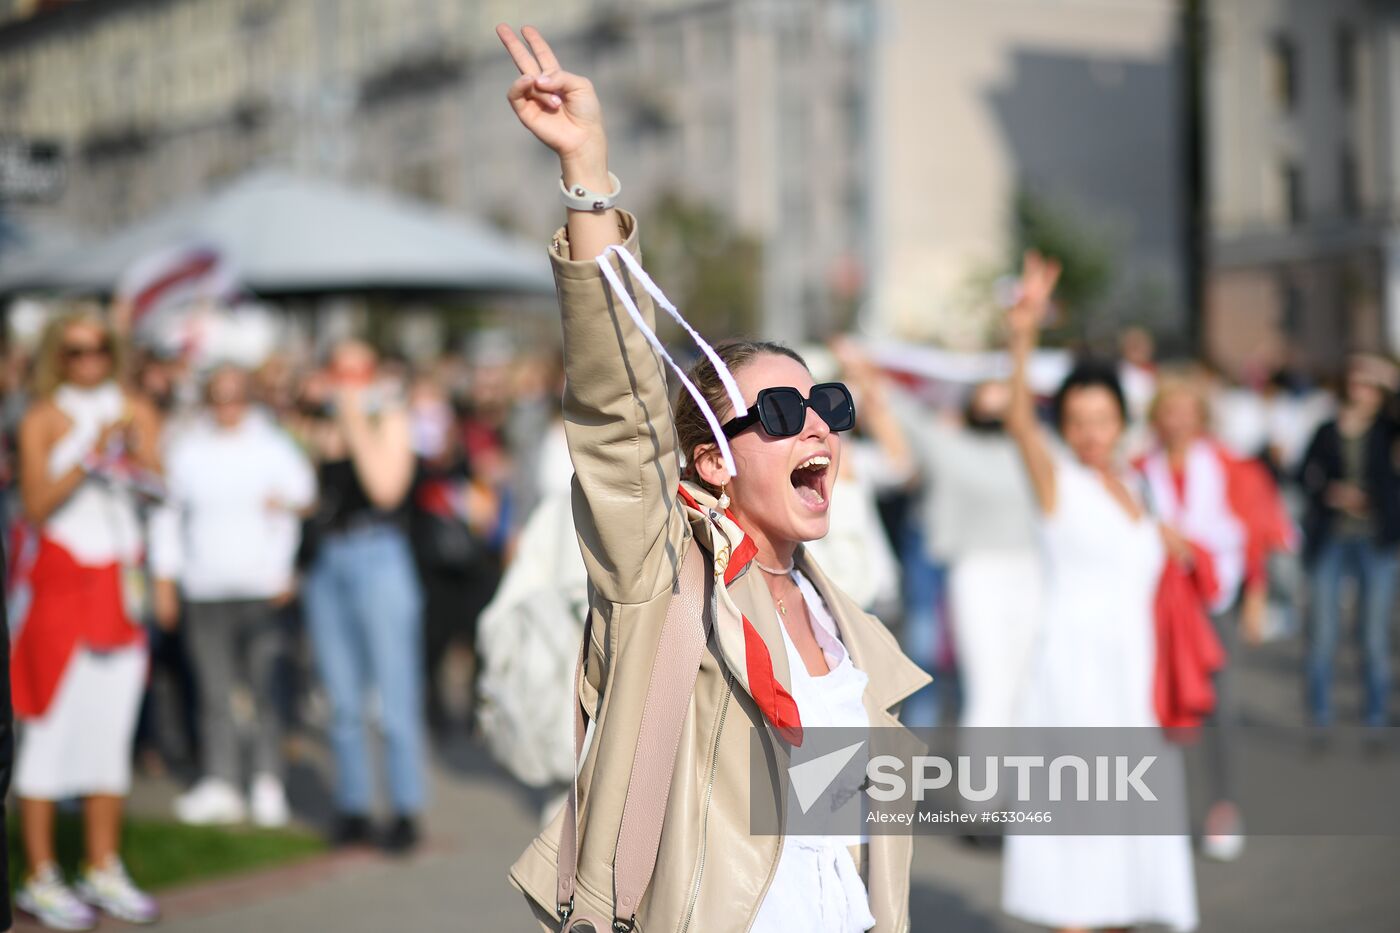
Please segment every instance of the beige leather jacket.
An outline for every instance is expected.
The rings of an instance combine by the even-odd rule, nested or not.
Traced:
[[[562,315],[567,386],[564,398],[566,431],[575,471],[572,507],[590,582],[592,626],[581,699],[596,726],[579,775],[579,871],[575,898],[612,917],[612,863],[640,718],[658,636],[684,549],[699,544],[722,573],[741,549],[742,531],[731,521],[714,522],[712,496],[687,483],[690,503],[680,496],[678,452],[668,398],[665,366],[612,295],[595,262],[571,260],[564,230],[557,232],[551,251]],[[749,622],[770,649],[773,676],[787,691],[792,687],[776,609],[760,573],[736,565],[718,600],[719,610],[683,729],[653,879],[636,918],[639,931],[748,931],[775,871],[782,838],[749,834],[750,792],[774,795],[775,787],[750,787],[751,726],[778,742],[721,641],[722,624]],[[801,549],[797,566],[813,581],[832,613],[853,662],[870,676],[864,700],[873,726],[898,725],[891,709],[931,679],[901,653],[890,632],[841,593]],[[906,835],[875,835],[853,852],[866,883],[878,933],[900,933],[907,929],[912,839]],[[545,929],[559,928],[553,909],[561,814],[536,838],[509,871],[512,883],[525,893]],[[634,218],[620,212],[628,250],[640,259]],[[652,303],[620,270],[646,320],[654,321]]]

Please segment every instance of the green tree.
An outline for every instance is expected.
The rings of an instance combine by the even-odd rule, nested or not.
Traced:
[[[1021,253],[1030,248],[1060,260],[1064,269],[1055,295],[1062,312],[1056,330],[1073,339],[1088,338],[1094,329],[1095,320],[1114,286],[1119,258],[1111,230],[1091,225],[1067,206],[1042,195],[1023,190],[1015,196],[1013,208],[1014,226],[1012,268],[1019,268]]]
[[[719,211],[708,205],[686,200],[675,192],[662,195],[646,213],[643,224],[645,259],[649,272],[695,328],[709,338],[753,333],[758,326],[762,267],[761,245],[755,237],[738,232]],[[664,328],[669,318],[663,318],[663,339],[674,338],[674,331]]]

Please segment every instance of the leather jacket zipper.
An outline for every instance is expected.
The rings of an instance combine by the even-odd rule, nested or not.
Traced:
[[[684,922],[681,928],[682,933],[689,933],[704,871],[708,842],[708,820],[718,762],[718,748],[727,713],[727,709],[733,693],[733,676],[726,671],[726,689],[720,708],[712,745],[711,764],[707,781],[704,802],[702,809],[701,839],[696,874],[688,902]]]

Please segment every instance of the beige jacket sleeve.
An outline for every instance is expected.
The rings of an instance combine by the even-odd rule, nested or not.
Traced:
[[[566,232],[555,234],[551,254],[561,311],[566,382],[562,412],[574,471],[572,507],[580,545],[591,584],[609,602],[627,604],[648,602],[673,585],[686,524],[677,502],[679,462],[665,366],[611,290],[594,260],[571,260]],[[654,307],[648,295],[621,267],[620,276],[648,325],[655,327]],[[635,217],[619,210],[626,248],[641,261]]]

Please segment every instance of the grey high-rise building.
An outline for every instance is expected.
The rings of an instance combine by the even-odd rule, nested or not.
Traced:
[[[1400,4],[1392,0],[1211,0],[1207,5],[1206,92],[1207,186],[1211,231],[1205,324],[1207,347],[1215,359],[1237,373],[1259,373],[1285,362],[1322,372],[1333,371],[1350,349],[1400,351]]]

